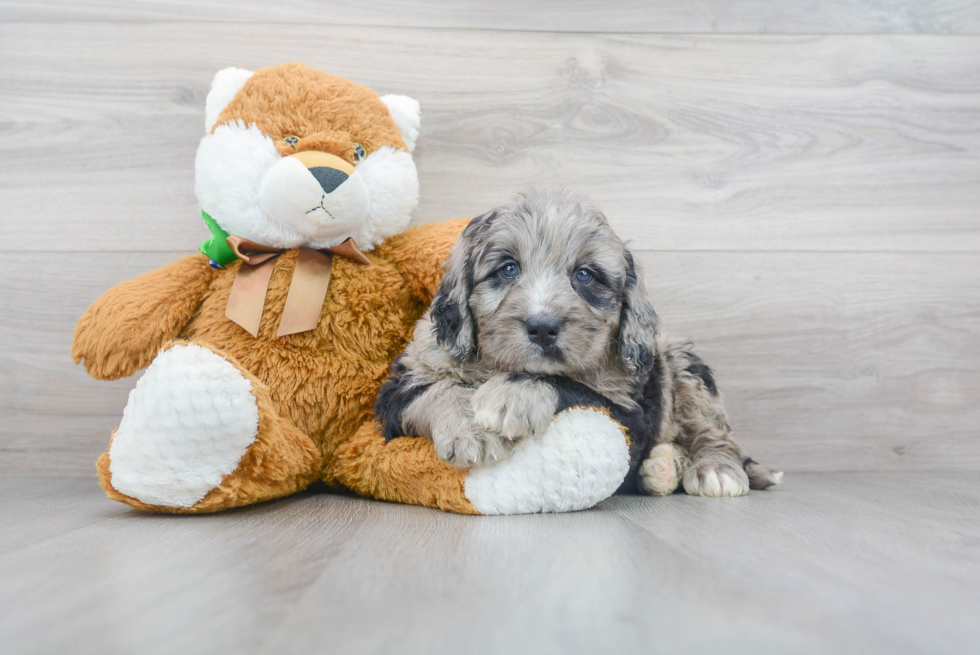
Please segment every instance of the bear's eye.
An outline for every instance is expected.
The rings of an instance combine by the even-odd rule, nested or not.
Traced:
[[[292,135],[288,135],[282,140],[287,144],[295,147],[299,140],[299,137]]]
[[[354,143],[354,159],[355,163],[361,162],[366,156],[366,152],[363,146],[360,144]]]

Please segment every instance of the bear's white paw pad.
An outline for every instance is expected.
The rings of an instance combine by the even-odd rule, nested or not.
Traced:
[[[258,407],[250,383],[236,367],[222,357],[203,347],[190,344],[169,348],[156,358],[131,392],[121,422],[110,447],[112,486],[118,491],[148,504],[169,507],[188,507],[199,501],[227,475],[236,469],[241,458],[255,439],[258,431]]]
[[[660,496],[672,494],[677,488],[679,484],[679,473],[676,463],[680,458],[676,449],[672,444],[659,444],[652,449],[647,459],[643,461],[639,470],[639,484],[643,490],[654,495]]]
[[[695,463],[685,473],[683,479],[684,490],[687,494],[708,497],[733,497],[745,495],[749,489],[749,482],[747,474],[738,464],[725,459],[706,459]]]
[[[560,413],[544,433],[526,437],[517,443],[510,458],[494,465],[474,469],[465,477],[465,495],[481,515],[574,511],[588,508],[612,495],[624,480],[629,468],[629,452],[626,439],[620,426],[603,413],[592,409],[572,408]]]

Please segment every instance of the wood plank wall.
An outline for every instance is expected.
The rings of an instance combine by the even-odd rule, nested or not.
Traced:
[[[213,72],[227,66],[259,67],[296,59],[387,92],[411,94],[423,105],[423,134],[416,154],[422,182],[421,221],[477,214],[521,186],[566,184],[596,197],[644,265],[647,285],[669,333],[691,337],[718,373],[738,435],[756,458],[786,470],[968,469],[980,466],[980,2],[833,0],[819,3],[662,0],[327,3],[310,0],[0,1],[0,469],[90,474],[135,380],[97,384],[71,363],[68,353],[74,320],[107,287],[193,250],[205,235],[193,193],[193,154],[203,130],[203,102]]]

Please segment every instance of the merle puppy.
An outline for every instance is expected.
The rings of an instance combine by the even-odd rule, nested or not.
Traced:
[[[532,190],[473,220],[453,247],[442,284],[429,310],[418,323],[413,340],[393,366],[391,378],[382,386],[374,409],[387,438],[424,435],[431,439],[440,458],[464,469],[506,458],[514,441],[547,429],[555,413],[574,405],[601,405],[630,430],[632,466],[621,490],[669,495],[681,484],[688,495],[737,496],[778,483],[781,476],[747,457],[733,438],[711,370],[694,353],[689,342],[673,343],[659,333],[659,320],[644,291],[642,278],[632,256],[595,205],[583,196],[561,191]]]

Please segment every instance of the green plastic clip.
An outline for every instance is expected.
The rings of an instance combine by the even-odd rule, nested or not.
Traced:
[[[199,249],[202,253],[209,257],[213,263],[219,267],[223,267],[237,259],[237,257],[233,250],[227,244],[228,233],[223,230],[212,217],[202,210],[202,217],[208,228],[211,232],[212,236],[203,242]]]

